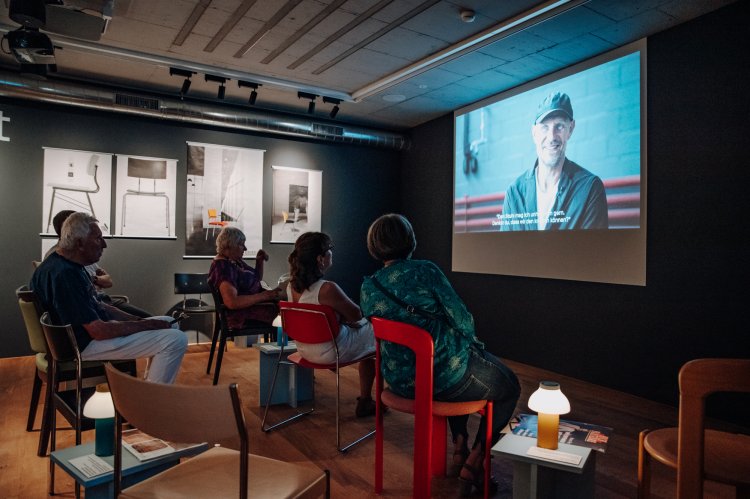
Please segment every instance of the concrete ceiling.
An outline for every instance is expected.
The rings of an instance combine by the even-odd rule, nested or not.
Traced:
[[[57,71],[47,78],[69,78],[178,95],[184,78],[170,75],[169,67],[196,71],[186,98],[217,99],[218,83],[205,80],[205,74],[227,77],[225,102],[246,105],[251,88],[239,88],[238,80],[260,83],[255,107],[305,114],[310,100],[297,98],[299,91],[317,95],[315,115],[326,119],[334,104],[322,102],[322,96],[342,100],[337,121],[402,131],[471,103],[591,57],[674,26],[733,2],[729,0],[566,0],[541,2],[522,0],[64,0],[70,18],[58,32],[46,31],[56,46]],[[84,23],[92,20],[103,23],[101,16],[110,7],[111,19],[98,40],[82,40]],[[8,32],[20,26],[9,18],[8,5],[16,0],[5,0],[0,13],[0,31]],[[15,71],[19,66],[11,55],[0,53],[0,65]],[[473,22],[462,21],[462,11],[473,11]]]

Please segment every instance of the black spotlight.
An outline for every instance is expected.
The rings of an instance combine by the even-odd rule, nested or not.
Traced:
[[[334,120],[339,111],[339,106],[341,102],[341,100],[339,99],[327,97],[323,96],[323,102],[326,103],[330,104],[334,104],[334,106],[331,111],[330,110],[329,117]]]
[[[303,92],[298,92],[298,98],[310,99],[310,103],[308,105],[307,113],[309,114],[313,114],[315,110],[315,101],[319,95]]]
[[[177,75],[185,78],[182,84],[180,91],[180,96],[182,97],[187,94],[190,88],[191,84],[190,78],[196,73],[191,71],[170,67],[169,71],[171,76]]]
[[[226,90],[225,84],[228,78],[217,76],[206,74],[205,77],[205,81],[210,81],[219,83],[220,85],[218,89],[217,98],[220,99],[224,99]]]
[[[257,99],[258,93],[257,91],[258,87],[263,85],[257,83],[240,80],[238,80],[238,85],[240,88],[244,87],[251,88],[252,90],[249,96],[248,103],[250,105],[255,105]]]

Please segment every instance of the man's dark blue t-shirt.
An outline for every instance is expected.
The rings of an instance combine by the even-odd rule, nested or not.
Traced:
[[[107,321],[112,318],[96,299],[96,292],[90,279],[84,267],[63,257],[57,253],[52,253],[42,263],[33,274],[30,287],[36,293],[45,309],[49,311],[54,321],[58,324],[71,324],[74,330],[79,349],[83,351],[92,339],[82,325],[97,320]]]

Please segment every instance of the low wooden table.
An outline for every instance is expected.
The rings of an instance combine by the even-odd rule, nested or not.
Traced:
[[[95,446],[93,442],[54,451],[50,455],[50,459],[76,481],[85,488],[85,499],[111,499],[114,495],[113,472],[108,472],[91,478],[87,477],[71,464],[70,460],[79,457],[94,454]],[[127,450],[123,448],[122,455],[122,488],[133,485],[159,473],[179,463],[180,458],[198,454],[208,449],[208,445],[204,444],[186,449],[176,451],[170,454],[145,461],[140,461]],[[114,456],[106,456],[101,458],[114,467]]]
[[[589,499],[594,499],[595,456],[597,452],[585,447],[560,443],[558,450],[582,457],[579,464],[571,464],[540,458],[527,454],[528,449],[536,446],[536,439],[507,433],[491,450],[493,454],[510,459],[513,463],[513,499]]]

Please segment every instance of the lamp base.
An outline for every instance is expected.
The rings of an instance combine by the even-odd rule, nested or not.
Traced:
[[[550,414],[538,413],[537,444],[538,447],[554,450],[558,449],[558,439],[559,415],[555,414]]]
[[[114,451],[114,418],[95,419],[95,455],[100,457],[113,455]]]

